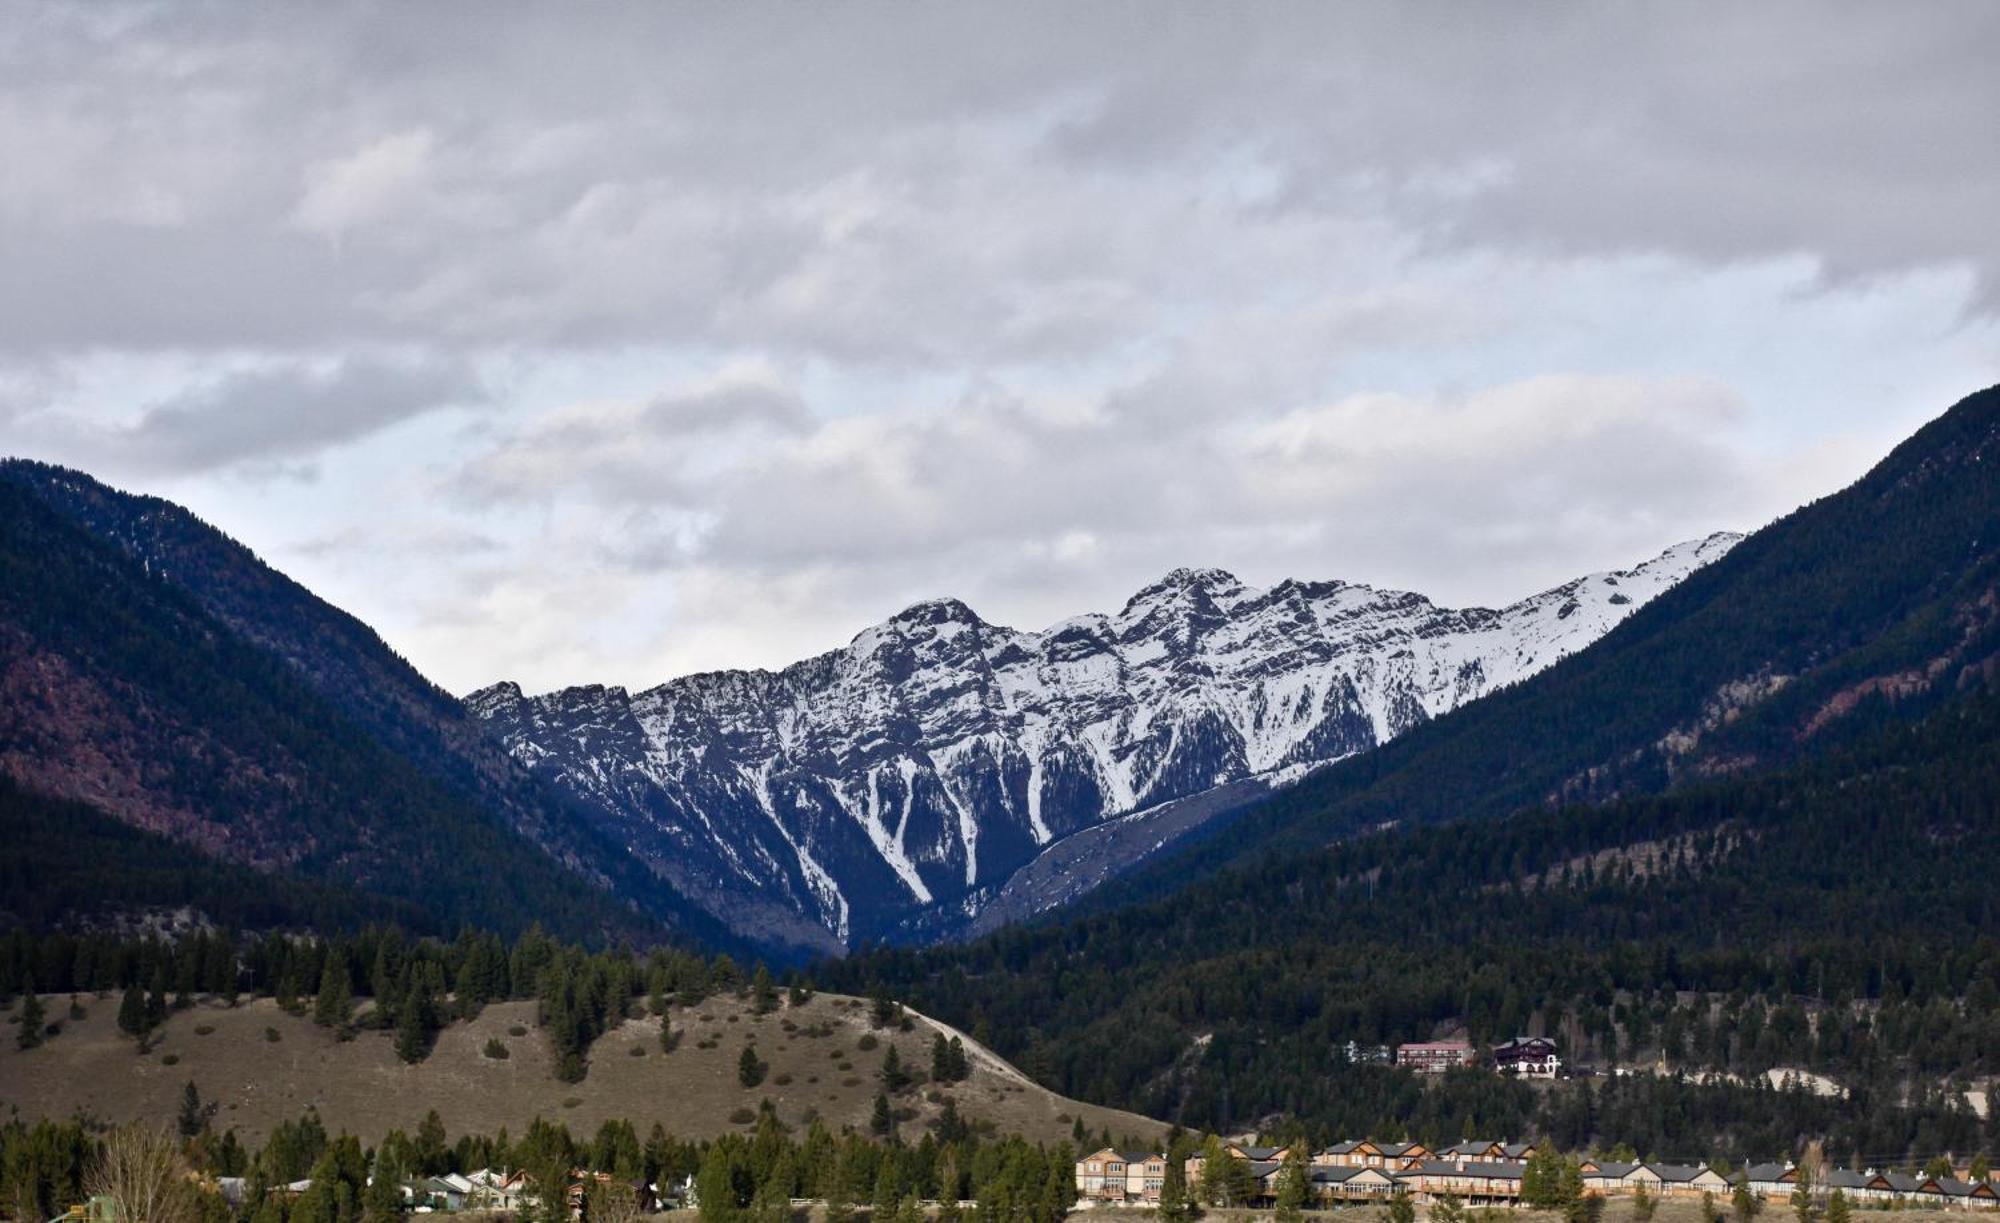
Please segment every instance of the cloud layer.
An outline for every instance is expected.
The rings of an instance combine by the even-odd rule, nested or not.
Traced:
[[[1854,474],[1904,431],[2000,370],[2000,166],[1991,135],[2000,11],[1971,1],[1900,9],[1814,4],[1497,8],[943,4],[883,10],[781,5],[401,6],[44,4],[0,21],[0,444],[185,499],[375,623],[444,682],[650,681],[687,667],[779,661],[834,644],[910,597],[952,592],[999,618],[1031,621],[1105,605],[1172,564],[1219,563],[1255,577],[1343,575],[1489,603],[1722,526],[1748,527]]]

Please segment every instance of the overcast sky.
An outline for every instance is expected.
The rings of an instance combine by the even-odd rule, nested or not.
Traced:
[[[653,683],[693,669],[778,664],[828,648],[919,597],[954,594],[997,622],[1033,627],[1122,600],[1174,565],[1220,565],[1253,582],[1336,577],[1419,590],[1448,603],[1499,603],[1720,528],[1748,529],[1850,480],[1926,419],[2000,374],[2000,4],[986,4],[10,5],[0,12],[0,447],[181,501],[374,627],[445,686]]]

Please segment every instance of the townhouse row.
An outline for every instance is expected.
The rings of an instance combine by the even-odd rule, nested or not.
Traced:
[[[1472,1140],[1434,1151],[1421,1144],[1365,1141],[1342,1142],[1310,1155],[1304,1152],[1310,1197],[1320,1206],[1381,1201],[1401,1191],[1422,1202],[1450,1193],[1469,1205],[1513,1205],[1519,1201],[1528,1162],[1537,1152],[1535,1144]],[[2000,1189],[1988,1181],[1974,1181],[1969,1175],[1928,1177],[1831,1169],[1815,1182],[1821,1196],[1838,1189],[1857,1204],[1901,1203],[1942,1208],[2000,1208]],[[1669,1198],[1728,1197],[1735,1184],[1707,1165],[1584,1160],[1580,1168],[1585,1193],[1605,1196],[1637,1193]],[[1156,1205],[1165,1181],[1167,1158],[1163,1153],[1104,1149],[1083,1156],[1076,1164],[1077,1199],[1084,1205]],[[1223,1147],[1229,1159],[1242,1161],[1252,1205],[1275,1201],[1285,1160],[1293,1154],[1288,1148],[1229,1143]],[[1792,1165],[1760,1164],[1738,1173],[1751,1192],[1765,1198],[1789,1198],[1796,1186],[1799,1171]],[[1201,1183],[1205,1160],[1199,1156],[1187,1160],[1183,1169],[1190,1188]]]

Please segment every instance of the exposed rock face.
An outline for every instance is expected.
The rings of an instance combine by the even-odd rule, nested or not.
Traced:
[[[1728,550],[1740,537],[1721,534],[1675,547],[1631,571],[1591,575],[1502,609],[1442,609],[1419,595],[1333,581],[1250,588],[1222,570],[1177,570],[1135,594],[1118,614],[1081,616],[1032,633],[991,625],[955,599],[920,602],[836,650],[780,670],[695,674],[637,694],[593,685],[530,698],[506,682],[466,698],[521,762],[587,802],[632,852],[720,916],[772,932],[792,915],[823,931],[822,948],[975,917],[1001,886],[1051,845],[1108,820],[1253,779],[1268,786],[1374,745],[1584,647],[1660,592]],[[1098,838],[1116,856],[1139,854],[1129,838]],[[1091,875],[1108,878],[1122,863],[1091,862]]]

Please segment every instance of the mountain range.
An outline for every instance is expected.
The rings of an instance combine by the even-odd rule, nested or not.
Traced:
[[[474,692],[466,703],[529,770],[597,814],[602,828],[689,896],[754,933],[837,951],[871,939],[937,940],[1055,906],[1161,850],[1211,818],[1335,760],[1358,754],[1585,647],[1637,608],[1731,548],[1740,536],[1723,533],[1675,547],[1631,570],[1586,576],[1499,610],[1440,608],[1421,595],[1337,581],[1248,586],[1220,569],[1178,569],[1133,595],[1117,614],[1077,616],[1035,633],[992,625],[955,599],[926,600],[857,635],[849,645],[776,671],[726,671],[686,676],[636,694],[614,686],[575,687],[531,698],[509,682]]]
[[[460,700],[436,688],[359,621],[328,605],[180,507],[110,489],[80,472],[15,459],[0,464],[0,805],[16,843],[57,859],[97,853],[101,888],[57,888],[77,875],[55,863],[18,870],[5,907],[17,918],[134,902],[192,904],[267,922],[397,920],[420,930],[544,925],[579,938],[679,939],[783,958],[976,937],[1014,921],[1108,911],[1187,891],[1211,874],[1393,828],[1607,802],[1790,767],[1898,718],[1914,718],[1991,672],[1999,611],[1993,392],[1971,396],[1905,443],[1862,480],[1741,540],[1728,534],[1680,545],[1626,572],[1590,575],[1502,609],[1442,609],[1418,595],[1334,581],[1251,587],[1216,569],[1178,569],[1108,613],[1028,632],[992,625],[953,599],[918,603],[833,651],[779,670],[691,675],[640,693],[595,686],[533,696],[501,683]]]

